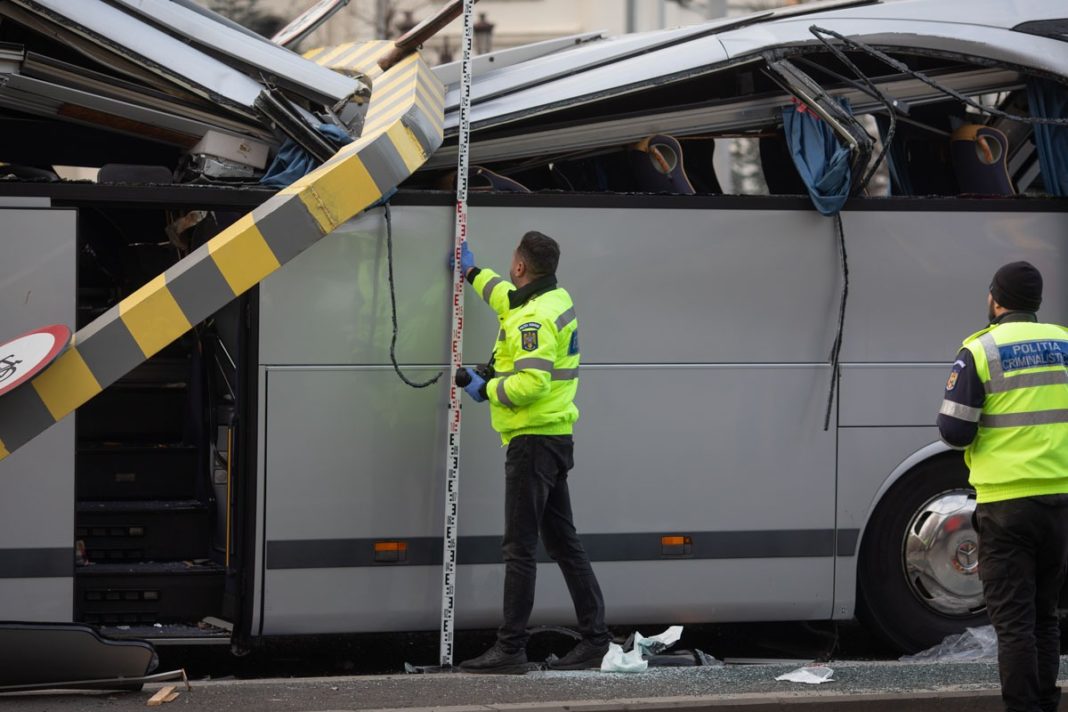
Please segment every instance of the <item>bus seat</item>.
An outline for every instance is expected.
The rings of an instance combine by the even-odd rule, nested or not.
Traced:
[[[630,163],[635,182],[635,189],[640,192],[694,195],[696,192],[686,173],[683,150],[678,140],[669,135],[652,135],[633,145],[630,154]]]
[[[55,172],[51,167],[20,165],[21,164],[0,164],[0,175],[5,176],[10,176],[19,180],[28,181],[56,182],[60,180],[59,176]]]
[[[471,189],[476,191],[483,190],[494,192],[509,192],[528,193],[532,191],[517,181],[489,170],[481,166],[473,166],[470,173],[472,181]],[[482,185],[477,185],[475,179],[480,181]]]
[[[1008,139],[1002,131],[992,127],[976,124],[964,124],[954,131],[950,141],[952,161],[960,194],[1000,195],[1016,195],[1007,167],[1007,157],[1009,153]]]

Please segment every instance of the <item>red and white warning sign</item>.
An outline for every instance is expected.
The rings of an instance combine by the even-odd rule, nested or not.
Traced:
[[[0,346],[0,397],[29,380],[54,361],[70,342],[72,332],[66,325],[51,325],[36,329]]]

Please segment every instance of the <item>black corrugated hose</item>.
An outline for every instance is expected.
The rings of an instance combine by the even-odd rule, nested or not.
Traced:
[[[398,326],[393,267],[393,252],[391,212],[389,203],[385,203],[383,207],[386,226],[387,245],[388,282],[391,302],[392,336],[390,347],[390,356],[393,367],[399,378],[406,384],[414,388],[425,388],[438,382],[445,371],[440,371],[432,378],[424,382],[414,382],[407,378],[400,368],[395,353],[395,348],[398,336]]]
[[[831,369],[831,380],[824,424],[824,431],[828,431],[836,391],[840,376],[840,353],[843,340],[845,314],[849,288],[849,274],[844,231],[841,213],[839,212],[834,215],[835,228],[838,235],[843,279],[843,285],[840,304],[836,337],[830,353]]]

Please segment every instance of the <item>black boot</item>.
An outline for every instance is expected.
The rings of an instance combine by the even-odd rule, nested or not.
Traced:
[[[609,643],[595,644],[583,639],[568,653],[564,657],[549,663],[548,668],[555,670],[577,670],[600,666],[601,662],[608,651]]]
[[[461,662],[459,666],[462,671],[470,673],[483,674],[525,674],[529,668],[526,652],[522,650],[510,652],[497,643],[479,657]]]

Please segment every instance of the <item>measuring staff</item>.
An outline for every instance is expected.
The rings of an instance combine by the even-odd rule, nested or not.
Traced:
[[[525,233],[513,255],[508,283],[490,269],[479,269],[465,241],[461,256],[461,268],[473,288],[499,316],[500,331],[491,365],[458,371],[456,384],[477,402],[489,402],[492,424],[506,446],[505,530],[502,548],[505,565],[503,620],[495,645],[480,656],[460,663],[461,670],[474,673],[526,673],[527,626],[535,596],[536,554],[539,530],[548,555],[560,566],[575,607],[582,639],[566,656],[550,664],[550,668],[568,670],[600,665],[610,642],[601,590],[574,526],[567,481],[568,472],[573,466],[573,425],[580,413],[575,405],[580,358],[577,315],[570,295],[556,284],[560,248],[552,238],[534,231]]]

